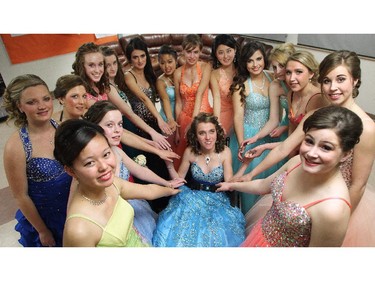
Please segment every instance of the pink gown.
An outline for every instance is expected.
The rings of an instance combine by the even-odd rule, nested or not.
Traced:
[[[342,247],[371,247],[375,246],[375,192],[367,187],[357,207],[352,214],[350,219],[348,228]],[[272,204],[272,198],[270,194],[266,194],[246,213],[246,236],[250,233],[258,221],[268,210]],[[346,160],[346,161],[341,164],[340,169],[348,187],[350,187],[352,175],[353,155]]]
[[[297,167],[301,164],[298,164],[297,166],[275,178],[271,185],[271,194],[273,201],[271,208],[267,212],[264,217],[258,220],[254,227],[240,247],[308,247],[310,242],[312,222],[308,212],[308,208],[327,200],[342,200],[351,208],[350,203],[343,198],[339,197],[329,197],[318,200],[302,206],[295,202],[282,200],[283,190],[287,188],[285,184],[287,176]]]
[[[202,72],[200,63],[197,63],[196,68],[197,68],[198,80],[189,86],[184,82],[184,78],[185,66],[182,67],[181,75],[180,88],[180,92],[182,103],[182,110],[180,114],[177,118],[177,123],[181,126],[178,128],[180,137],[180,141],[176,148],[176,153],[182,157],[182,156],[187,145],[186,133],[192,121],[192,117],[194,109],[196,94],[202,78]],[[214,111],[213,110],[209,102],[208,93],[208,85],[202,97],[202,104],[201,102],[200,112],[206,112],[210,113]],[[177,171],[181,160],[175,160],[174,163]]]

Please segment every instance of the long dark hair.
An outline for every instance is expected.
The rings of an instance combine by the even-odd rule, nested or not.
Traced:
[[[259,50],[263,56],[264,62],[264,69],[267,69],[269,64],[264,45],[263,43],[256,41],[250,41],[242,47],[239,61],[238,65],[237,74],[234,76],[232,85],[230,87],[230,93],[232,96],[235,91],[240,90],[241,101],[242,105],[245,101],[245,86],[244,84],[250,75],[247,69],[247,63],[249,59],[255,52]]]
[[[140,50],[145,52],[146,56],[146,64],[144,70],[145,75],[146,79],[151,86],[154,87],[157,78],[153,69],[150,56],[148,51],[148,47],[146,43],[139,37],[134,37],[136,38],[132,38],[126,47],[125,55],[126,55],[128,61],[131,62],[131,55],[134,50]]]
[[[234,59],[234,64],[237,69],[238,65],[238,62],[240,58],[240,49],[239,45],[232,35],[226,34],[220,34],[215,37],[215,38],[212,44],[212,48],[211,55],[213,63],[213,68],[216,69],[220,67],[220,63],[216,56],[216,52],[219,45],[224,45],[234,49],[236,52]]]
[[[107,57],[114,55],[116,59],[118,67],[118,70],[115,76],[114,81],[117,86],[121,91],[125,92],[127,88],[126,85],[124,77],[124,74],[121,63],[120,62],[117,54],[114,49],[111,48],[107,46],[103,46],[100,48],[104,56]],[[106,65],[105,67],[105,72],[106,70]],[[105,73],[107,75],[108,75],[106,71]]]

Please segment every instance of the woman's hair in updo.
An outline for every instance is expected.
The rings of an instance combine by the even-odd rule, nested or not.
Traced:
[[[340,141],[341,147],[344,152],[350,151],[360,140],[360,136],[363,130],[363,125],[361,120],[359,116],[347,108],[332,105],[325,107],[319,109],[306,119],[303,125],[303,130],[306,134],[310,129],[333,129],[338,137]]]
[[[104,134],[104,130],[98,125],[88,121],[80,119],[70,119],[61,123],[57,129],[55,135],[55,141],[54,156],[59,162],[65,166],[72,167],[74,160],[78,157],[81,152],[94,137],[98,136],[102,136],[106,141],[108,143],[107,139]]]

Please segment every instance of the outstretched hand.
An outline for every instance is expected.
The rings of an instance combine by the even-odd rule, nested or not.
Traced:
[[[154,133],[150,133],[152,140],[156,142],[158,146],[159,149],[170,150],[171,148],[171,146],[167,140],[168,137],[167,136],[163,136],[162,134],[156,132]]]
[[[182,178],[174,178],[174,179],[169,181],[169,185],[170,183],[169,187],[173,188],[177,188],[185,184],[186,182],[186,180]]]
[[[215,185],[218,187],[216,191],[217,192],[233,191],[232,187],[233,183],[234,182],[221,182]]]

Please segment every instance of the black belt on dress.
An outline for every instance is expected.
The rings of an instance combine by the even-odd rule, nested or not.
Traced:
[[[190,179],[187,184],[188,185],[190,189],[195,190],[206,191],[213,192],[217,192],[215,191],[219,188],[215,185],[217,184],[213,184],[206,182],[199,182],[193,179]]]

